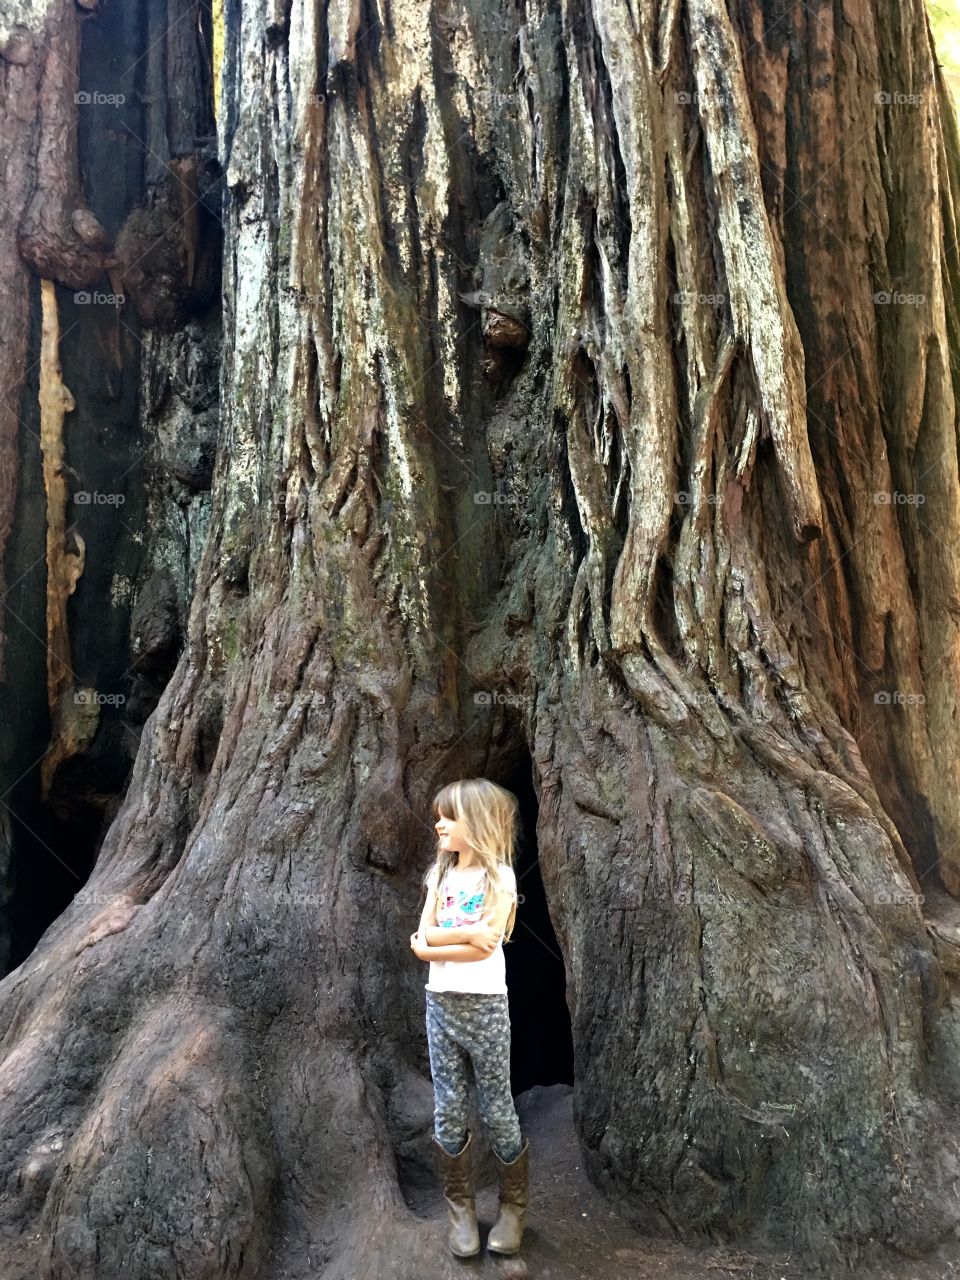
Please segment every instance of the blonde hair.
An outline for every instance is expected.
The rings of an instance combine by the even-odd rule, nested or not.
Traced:
[[[497,907],[507,891],[500,874],[503,865],[512,868],[517,831],[518,800],[514,794],[485,778],[460,780],[447,784],[433,797],[432,808],[435,823],[441,816],[462,824],[477,861],[484,868],[486,881],[491,886],[494,903]],[[425,875],[423,883],[429,888],[432,876],[436,876],[434,890],[439,907],[439,890],[448,869],[457,864],[457,853],[438,848],[434,862]],[[515,917],[515,904],[506,925],[504,941],[510,941]]]

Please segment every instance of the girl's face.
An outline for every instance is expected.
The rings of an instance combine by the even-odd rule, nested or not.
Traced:
[[[441,816],[436,822],[435,827],[439,840],[439,847],[441,851],[454,852],[466,852],[470,847],[463,824],[452,818]]]

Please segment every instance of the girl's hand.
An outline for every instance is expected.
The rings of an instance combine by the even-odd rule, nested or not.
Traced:
[[[486,921],[470,928],[470,942],[475,946],[488,954],[492,952],[500,941],[500,935]]]
[[[429,948],[421,942],[419,934],[416,932],[411,935],[410,940],[411,948],[418,959],[425,961],[430,958],[429,952]]]

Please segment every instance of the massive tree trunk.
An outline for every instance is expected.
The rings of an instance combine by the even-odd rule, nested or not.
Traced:
[[[428,799],[443,780],[482,773],[507,782],[533,763],[540,868],[565,966],[576,1070],[574,1119],[591,1178],[642,1226],[788,1246],[830,1266],[885,1247],[921,1251],[954,1225],[953,1150],[944,1123],[959,1099],[958,936],[947,896],[960,891],[960,651],[960,520],[953,363],[958,347],[957,138],[920,0],[756,5],[743,0],[371,5],[229,0],[218,130],[226,180],[222,408],[210,521],[183,654],[144,732],[125,799],[85,888],[0,989],[0,1258],[9,1277],[420,1277],[429,1251],[397,1176],[426,1157],[431,1121],[422,1018],[423,971],[406,948],[432,843]],[[20,252],[35,270],[66,280],[60,257],[20,226]],[[50,2],[46,42],[66,43],[76,17]]]

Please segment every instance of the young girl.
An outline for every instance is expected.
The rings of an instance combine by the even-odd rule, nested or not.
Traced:
[[[439,843],[435,861],[425,876],[427,898],[416,934],[411,935],[411,947],[418,958],[431,962],[426,988],[426,1020],[430,1062],[435,1094],[435,1152],[442,1175],[450,1220],[448,1244],[455,1257],[469,1257],[480,1251],[471,1163],[471,1135],[467,1129],[468,1062],[472,1063],[481,1116],[497,1161],[499,1180],[499,1214],[486,1243],[491,1252],[509,1254],[519,1251],[526,1216],[529,1142],[523,1140],[510,1086],[510,1024],[502,942],[511,936],[517,901],[516,877],[512,867],[518,805],[514,794],[485,779],[468,779],[446,785],[433,799],[433,813]]]

